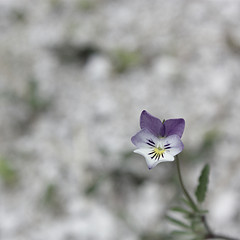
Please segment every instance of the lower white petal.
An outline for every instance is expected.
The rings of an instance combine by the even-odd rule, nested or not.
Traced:
[[[161,162],[170,161],[174,161],[174,156],[173,156],[170,154],[166,152],[164,154],[164,158],[161,159]]]
[[[134,150],[134,152],[139,154],[145,157],[145,159],[149,169],[150,169],[154,168],[157,164],[162,162],[173,161],[174,159],[174,157],[170,154],[166,152],[162,153],[164,154],[159,157],[160,158],[155,159],[150,156],[152,155],[148,155],[155,149],[153,147],[152,149],[146,148],[141,148]]]

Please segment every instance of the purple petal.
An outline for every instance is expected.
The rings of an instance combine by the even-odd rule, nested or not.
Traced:
[[[168,136],[176,134],[177,135],[181,138],[185,127],[185,120],[181,118],[182,119],[171,119],[167,120],[164,122],[165,130],[165,136]]]
[[[135,135],[131,138],[132,143],[138,148],[146,148],[155,147],[156,143],[158,142],[158,138],[153,135],[150,131],[146,129],[142,129]]]
[[[163,136],[164,136],[164,127],[161,121],[157,118],[148,113],[145,109],[144,111],[142,111],[140,118],[140,125],[141,129],[147,129],[153,133],[156,137]]]

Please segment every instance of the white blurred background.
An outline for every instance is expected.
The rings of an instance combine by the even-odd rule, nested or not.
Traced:
[[[165,218],[169,208],[176,202],[180,195],[174,163],[164,163],[149,171],[143,158],[132,152],[134,147],[129,139],[139,130],[139,116],[143,109],[162,119],[183,117],[187,122],[183,138],[185,149],[181,156],[183,175],[189,190],[193,193],[198,180],[199,172],[205,163],[209,162],[211,166],[209,193],[203,207],[209,209],[208,220],[214,231],[238,237],[240,233],[240,126],[240,1],[232,0],[131,0],[45,0],[40,1],[22,0],[0,0],[0,240],[165,240],[172,239],[169,234],[171,227]]]

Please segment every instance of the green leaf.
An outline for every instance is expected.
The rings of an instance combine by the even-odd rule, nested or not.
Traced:
[[[184,221],[183,223],[182,221],[169,216],[167,216],[167,219],[174,224],[187,229],[191,229],[191,226],[187,225]]]
[[[190,215],[192,214],[192,212],[181,207],[175,206],[177,207],[173,207],[169,210],[173,211],[178,212],[185,214]]]
[[[175,230],[170,233],[173,235],[193,235],[193,232],[189,231],[185,231]]]
[[[192,206],[188,199],[186,199],[182,197],[181,200],[188,208],[192,209]]]
[[[195,192],[195,194],[199,203],[202,203],[205,199],[206,194],[207,190],[207,188],[209,180],[209,176],[210,168],[208,164],[206,164],[202,170],[201,174],[199,178],[199,183],[197,188]]]
[[[203,215],[208,213],[210,211],[206,210],[199,210],[199,214],[202,214]]]

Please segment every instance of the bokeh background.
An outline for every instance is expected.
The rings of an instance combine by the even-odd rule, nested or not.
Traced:
[[[45,0],[40,1],[22,0],[0,0],[0,239],[7,240],[163,240],[171,239],[169,233],[172,227],[165,218],[169,208],[176,203],[181,193],[177,180],[175,163],[164,163],[149,171],[142,156],[132,153],[134,149],[130,139],[139,129],[139,116],[143,109],[162,119],[183,117],[187,122],[183,138],[185,149],[181,156],[183,175],[187,186],[193,194],[198,181],[199,171],[207,161],[211,166],[209,192],[204,208],[209,208],[208,220],[214,231],[236,236],[240,236],[240,110],[240,2],[235,0],[89,0]]]

